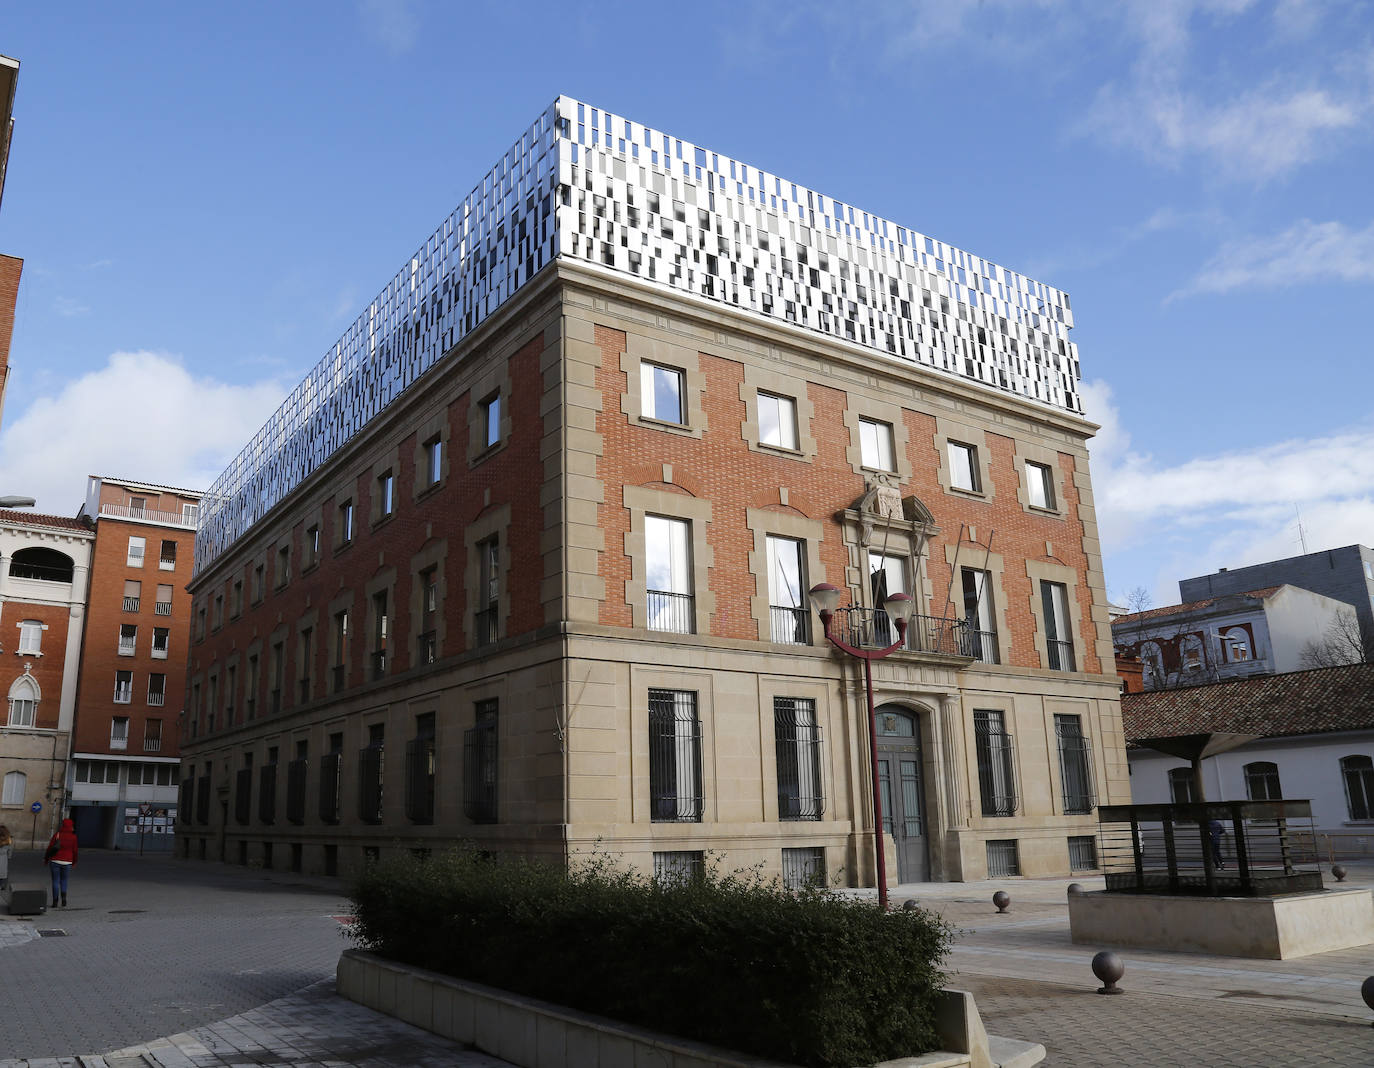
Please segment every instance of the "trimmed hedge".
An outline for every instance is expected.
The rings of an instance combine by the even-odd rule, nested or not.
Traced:
[[[717,1046],[808,1066],[859,1065],[938,1049],[933,1008],[945,977],[939,969],[948,952],[952,929],[925,910],[888,912],[820,889],[792,893],[763,882],[754,872],[707,876],[678,884],[657,883],[615,868],[603,858],[573,873],[552,864],[459,851],[423,860],[406,857],[367,867],[354,884],[352,937],[363,947],[398,961]]]

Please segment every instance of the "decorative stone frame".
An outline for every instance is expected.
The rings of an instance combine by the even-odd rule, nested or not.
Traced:
[[[758,727],[761,751],[763,821],[770,824],[776,833],[786,835],[793,828],[798,837],[813,838],[822,824],[838,819],[834,806],[846,800],[836,795],[846,782],[845,755],[849,750],[851,727],[844,722],[842,709],[831,705],[831,689],[823,682],[795,676],[759,674]],[[821,729],[819,766],[821,771],[825,807],[819,820],[780,820],[778,805],[776,746],[776,727],[773,710],[774,698],[778,696],[813,700],[817,723]],[[791,843],[783,840],[782,847],[787,848]]]
[[[951,568],[954,579],[951,589],[951,599],[956,610],[962,611],[962,581],[960,569],[966,567],[977,570],[985,570],[990,574],[989,587],[997,638],[998,664],[977,661],[969,667],[979,669],[1005,665],[1011,660],[1010,654],[1014,646],[1014,636],[1008,624],[1004,558],[999,552],[986,553],[984,548],[971,542],[966,542],[961,545],[946,543],[944,549],[945,561]]]
[[[715,607],[715,596],[709,587],[710,571],[714,564],[714,554],[706,535],[706,528],[713,518],[713,504],[707,500],[650,486],[626,486],[622,488],[624,506],[630,511],[630,525],[624,536],[624,549],[631,562],[631,576],[625,583],[625,598],[632,611],[633,626],[648,631],[647,589],[647,554],[645,540],[645,516],[651,514],[688,522],[692,557],[694,634],[708,634]]]
[[[482,606],[479,600],[480,592],[481,564],[478,546],[496,536],[499,545],[497,616],[495,631],[497,639],[506,633],[510,612],[510,587],[509,578],[511,561],[510,540],[509,536],[511,509],[509,503],[487,509],[464,530],[465,559],[463,577],[466,599],[463,625],[467,636],[466,648],[477,648],[477,615]]]
[[[811,431],[815,408],[808,395],[806,381],[777,371],[752,364],[744,364],[744,379],[739,388],[740,397],[746,408],[746,417],[741,429],[742,437],[749,450],[764,454],[809,462],[814,461],[817,451],[817,443]],[[762,443],[760,437],[758,410],[758,395],[760,391],[787,398],[793,402],[796,423],[797,445],[796,449]]]
[[[399,509],[400,472],[399,453],[399,446],[393,445],[371,467],[369,489],[369,528],[375,529],[394,519]],[[393,478],[393,507],[391,513],[383,514],[381,508],[380,478],[389,472]]]
[[[1054,675],[1070,675],[1084,672],[1084,623],[1077,595],[1078,573],[1072,568],[1058,564],[1027,559],[1025,563],[1026,573],[1031,582],[1030,607],[1035,624],[1034,643],[1043,669],[1049,671],[1046,641],[1047,631],[1042,604],[1041,581],[1059,582],[1065,586],[1075,672],[1054,671]]]
[[[915,603],[914,611],[918,614],[933,614],[934,596],[926,563],[931,539],[940,533],[925,505],[913,495],[902,499],[893,487],[875,481],[869,483],[866,493],[837,516],[842,520],[848,562],[845,570],[844,584],[850,591],[854,607],[880,608],[869,603],[871,597],[867,555],[870,550],[907,559],[910,590],[905,590]],[[900,506],[901,516],[882,513],[883,499]]]
[[[423,667],[417,643],[423,630],[423,587],[419,577],[424,571],[431,568],[435,569],[436,597],[437,601],[434,617],[436,660],[443,654],[445,637],[447,630],[445,607],[449,603],[446,566],[448,547],[448,539],[430,539],[419,552],[410,558],[410,624],[411,646],[409,660],[412,667]]]
[[[1066,519],[1067,515],[1064,490],[1064,476],[1058,450],[1015,439],[1014,460],[1017,482],[1017,497],[1026,513],[1049,518]],[[1030,504],[1027,466],[1028,462],[1042,465],[1051,471],[1054,498],[1053,507],[1046,508]]]
[[[351,654],[354,647],[353,637],[356,631],[354,606],[355,598],[353,589],[344,589],[328,603],[326,610],[330,628],[329,639],[329,646],[325,653],[332,674],[334,667],[343,666],[344,686],[348,685],[351,663]],[[349,632],[345,637],[343,645],[342,660],[336,663],[334,659],[335,638],[334,627],[338,613],[344,610],[349,612]],[[332,679],[329,692],[333,692]]]
[[[701,438],[709,426],[702,401],[705,389],[704,377],[700,369],[700,356],[698,351],[633,332],[627,332],[626,349],[620,356],[620,369],[627,374],[627,387],[621,403],[622,410],[632,424],[683,436]],[[644,416],[641,390],[640,365],[645,362],[679,370],[683,373],[683,413],[685,422],[681,425]]]
[[[472,382],[469,388],[467,464],[473,467],[507,447],[512,435],[512,388],[508,357],[498,361]],[[486,445],[485,432],[484,405],[494,396],[499,397],[500,411],[497,442]]]
[[[452,436],[448,410],[446,406],[416,426],[412,457],[413,463],[413,481],[412,496],[415,503],[447,484],[452,470]],[[440,476],[437,482],[429,482],[429,466],[426,455],[426,446],[437,437],[441,443]]]
[[[938,479],[945,492],[953,495],[977,499],[993,499],[996,495],[990,471],[990,459],[985,429],[937,414],[936,423],[935,447],[938,459]],[[980,489],[968,490],[957,487],[953,483],[949,457],[949,445],[951,441],[974,447],[976,451]]]
[[[826,581],[819,547],[824,538],[825,524],[789,510],[773,510],[769,508],[747,508],[746,524],[753,534],[753,546],[748,555],[749,567],[755,581],[755,594],[751,599],[751,612],[758,627],[759,640],[772,644],[770,578],[767,556],[767,536],[772,535],[794,539],[803,542],[804,574],[800,577],[803,588],[800,592],[802,605],[811,616],[810,644],[824,644],[824,637],[820,634],[819,622],[812,612],[807,594],[810,586]]]
[[[667,850],[679,844],[682,849],[701,848],[703,836],[709,837],[715,830],[708,826],[718,822],[720,801],[716,775],[719,755],[716,750],[714,691],[715,675],[709,671],[664,668],[631,664],[630,669],[630,735],[631,822],[650,829],[650,849]],[[700,822],[653,821],[650,782],[649,723],[648,692],[651,688],[693,692],[697,694],[696,710],[700,733],[702,802]]]
[[[851,392],[843,415],[844,422],[850,433],[850,444],[845,455],[856,474],[869,478],[878,475],[883,475],[901,485],[909,484],[913,476],[913,468],[910,459],[908,430],[905,419],[905,410],[899,405]],[[884,423],[891,426],[894,472],[863,466],[860,426],[861,419]]]
[[[386,636],[387,665],[384,676],[391,675],[395,666],[396,636],[396,621],[399,607],[395,598],[396,568],[380,565],[364,586],[364,612],[366,631],[364,642],[367,659],[364,665],[363,678],[372,683],[371,657],[380,650],[376,647],[377,623],[374,598],[379,593],[386,592],[389,630]]]

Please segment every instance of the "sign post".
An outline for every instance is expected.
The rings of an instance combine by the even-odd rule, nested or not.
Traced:
[[[33,818],[31,832],[31,841],[36,847],[36,823],[38,814],[41,813],[43,807],[41,802],[36,801],[31,804],[30,808]]]

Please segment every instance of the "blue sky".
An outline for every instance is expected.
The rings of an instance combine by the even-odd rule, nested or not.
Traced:
[[[562,92],[745,160],[1067,290],[1073,301],[1090,415],[1104,426],[1092,452],[1109,592],[1120,598],[1137,585],[1169,604],[1179,577],[1299,552],[1298,514],[1310,549],[1374,541],[1374,374],[1369,336],[1374,280],[1374,9],[1365,0],[1122,0],[942,0],[927,2],[466,5],[417,0],[278,4],[8,4],[0,21],[0,51],[21,60],[15,136],[0,222],[0,250],[26,259],[11,360],[15,368],[0,431],[0,493],[33,493],[46,511],[75,512],[86,472],[104,472],[203,488],[391,275],[553,97]]]

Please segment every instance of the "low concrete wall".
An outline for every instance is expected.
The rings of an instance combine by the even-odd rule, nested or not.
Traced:
[[[774,1062],[678,1038],[391,961],[363,951],[349,949],[342,954],[336,971],[339,995],[526,1068],[559,1068],[571,1064],[593,1064],[603,1068],[643,1068],[646,1064],[666,1068],[784,1068]],[[957,1049],[884,1063],[890,1068],[998,1068],[989,1055],[989,1040],[971,994],[947,989],[937,1008],[937,1026],[941,1039]],[[1039,1062],[1045,1055],[1042,1045],[990,1040],[1010,1053],[1001,1063],[1022,1068]]]
[[[1119,945],[1265,959],[1286,959],[1374,943],[1374,892],[1352,889],[1264,898],[1218,898],[1124,893],[1099,891],[1073,895],[1068,899],[1072,942],[1082,944]]]

